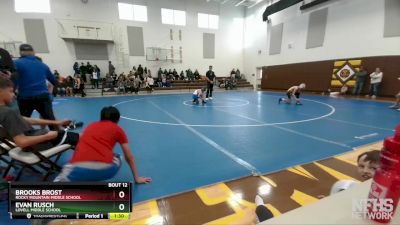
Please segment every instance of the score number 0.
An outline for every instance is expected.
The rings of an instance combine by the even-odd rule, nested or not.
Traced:
[[[118,195],[120,197],[118,198],[124,199],[125,195],[125,192],[124,191],[120,191]],[[125,205],[123,204],[119,204],[119,210],[123,211],[125,207]]]

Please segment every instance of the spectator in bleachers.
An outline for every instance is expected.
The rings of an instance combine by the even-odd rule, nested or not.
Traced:
[[[197,69],[196,69],[193,75],[194,75],[194,79],[197,80],[201,79],[200,78],[200,75]]]
[[[149,93],[153,92],[154,80],[151,76],[148,76],[145,81],[145,88],[147,89],[148,93]]]
[[[115,68],[111,61],[109,61],[108,68],[108,72],[111,76],[112,75],[115,73]]]
[[[145,81],[148,76],[147,72],[144,71],[143,76],[143,80],[145,83]]]
[[[184,72],[182,71],[181,70],[180,76],[180,80],[185,80]]]
[[[115,86],[117,81],[117,77],[118,77],[116,73],[115,73],[112,75],[111,76],[113,80],[113,86]]]
[[[74,73],[76,74],[80,74],[82,78],[84,78],[85,83],[86,81],[86,74],[88,73],[87,66],[82,62],[80,67],[79,69],[80,73]]]
[[[56,79],[58,79],[60,75],[58,71],[56,70],[55,69],[53,73]]]
[[[99,88],[100,70],[97,66],[98,65],[94,65],[93,69],[92,78],[92,89],[96,89],[94,88],[98,89]]]
[[[126,80],[126,85],[125,90],[126,88],[126,93],[131,92],[129,93],[133,93],[134,89],[133,87],[134,83],[134,76],[129,76]]]
[[[118,75],[117,81],[120,80],[121,77],[125,77],[125,75],[123,71],[119,76]]]
[[[53,91],[53,95],[56,96],[57,96],[58,93],[60,96],[64,96],[66,93],[65,86],[66,88],[65,83],[65,78],[61,76],[55,77],[56,78],[57,84]]]
[[[133,70],[129,71],[128,76],[128,78],[134,76],[134,73],[131,71]]]
[[[86,80],[88,76],[90,77],[93,73],[93,66],[89,63],[91,62],[87,62],[87,66],[86,64],[87,70],[87,74],[89,74],[83,77],[81,77],[83,80],[85,84],[87,81],[88,80]]]
[[[231,73],[230,74],[230,78],[236,77],[236,73],[235,69],[232,69]]]
[[[168,73],[167,69],[164,69],[164,73],[167,77]]]
[[[101,81],[101,72],[100,68],[96,65],[94,65],[94,69],[97,73],[99,81],[100,79]]]
[[[122,93],[126,93],[125,85],[126,86],[125,76],[120,76],[117,83],[117,94],[120,94],[122,91]]]
[[[62,88],[63,81],[63,77],[61,76],[60,75],[56,69],[54,72],[54,75],[56,80],[56,84],[53,88],[53,92],[52,93],[55,98],[57,95],[58,94],[62,95],[64,94],[65,90],[65,88]],[[63,94],[61,94],[62,92]]]
[[[171,69],[169,69],[167,76],[167,80],[172,80],[174,77],[174,75]]]
[[[163,74],[162,77],[161,81],[162,83],[162,87],[167,87],[167,79],[165,74]]]
[[[138,94],[142,81],[139,77],[140,76],[135,76],[133,83],[133,86],[135,94]]]
[[[45,119],[51,120],[55,120],[52,103],[46,82],[47,79],[54,86],[56,85],[56,81],[48,66],[36,58],[33,46],[26,44],[22,44],[20,47],[20,53],[21,57],[17,60],[15,62],[16,69],[18,73],[17,85],[18,89],[18,104],[21,115],[25,117],[31,117],[34,110],[38,111],[41,116]],[[54,130],[59,128],[51,125],[50,129]]]
[[[161,76],[163,73],[163,72],[161,68],[159,68],[158,73],[158,77],[156,77],[160,80],[161,80]]]
[[[89,63],[91,62],[87,62],[87,65],[86,66],[89,74],[91,74],[93,71],[92,72],[93,68],[93,66]]]
[[[158,87],[162,87],[162,78],[164,75],[162,72],[160,78],[157,79],[157,85]]]
[[[113,77],[108,74],[106,76],[105,84],[106,83],[105,87],[108,88],[113,88],[114,86],[113,81],[114,83]]]
[[[140,63],[137,70],[137,73],[140,77],[142,81],[144,79],[144,75],[143,77],[144,73],[144,70],[142,66],[141,65]]]
[[[148,70],[146,66],[144,69],[144,73],[148,74]]]
[[[178,73],[174,67],[173,72],[173,76],[175,80],[179,80],[179,76]]]
[[[149,68],[147,71],[147,75],[148,77],[152,77],[151,70]]]
[[[86,94],[84,90],[84,85],[83,81],[78,73],[77,75],[76,73],[74,80],[74,95],[79,94],[80,92],[81,96],[81,97],[85,97],[86,95]]]
[[[65,85],[66,95],[69,96],[73,96],[74,94],[73,95],[74,83],[74,79],[70,76],[69,75],[66,79]]]
[[[135,66],[133,66],[132,71],[133,74],[136,75],[137,75],[137,70]]]
[[[73,66],[74,74],[79,74],[80,73],[79,69],[79,65],[78,62],[75,62]]]
[[[193,81],[194,80],[194,76],[192,71],[190,68],[185,72],[187,73],[187,77],[189,81]]]
[[[239,69],[237,69],[236,72],[236,74],[235,78],[237,79],[241,79],[241,73]]]

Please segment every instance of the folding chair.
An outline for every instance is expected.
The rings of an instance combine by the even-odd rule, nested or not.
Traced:
[[[12,143],[5,139],[0,139],[0,161],[4,162],[7,166],[7,167],[9,166],[11,162],[8,155],[8,151],[16,147],[16,146],[12,144]],[[5,176],[4,174],[3,178]]]
[[[47,179],[52,173],[61,171],[61,167],[57,163],[63,153],[71,148],[71,146],[67,144],[62,145],[56,146],[46,150],[38,151],[23,151],[20,147],[15,147],[9,150],[8,154],[12,160],[4,173],[4,176],[7,176],[9,170],[13,167],[19,168],[16,176],[15,181],[19,180],[24,170],[28,168],[37,173],[42,173],[35,167],[39,167],[46,172],[43,177],[43,181],[46,181]]]

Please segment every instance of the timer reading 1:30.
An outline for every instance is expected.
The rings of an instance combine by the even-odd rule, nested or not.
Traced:
[[[114,220],[128,220],[130,216],[130,213],[109,213],[109,219]]]

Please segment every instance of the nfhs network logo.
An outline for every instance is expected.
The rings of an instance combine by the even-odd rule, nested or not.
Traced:
[[[393,219],[393,210],[394,208],[392,199],[362,199],[358,200],[353,200],[352,209],[352,215],[354,218],[371,219]]]

